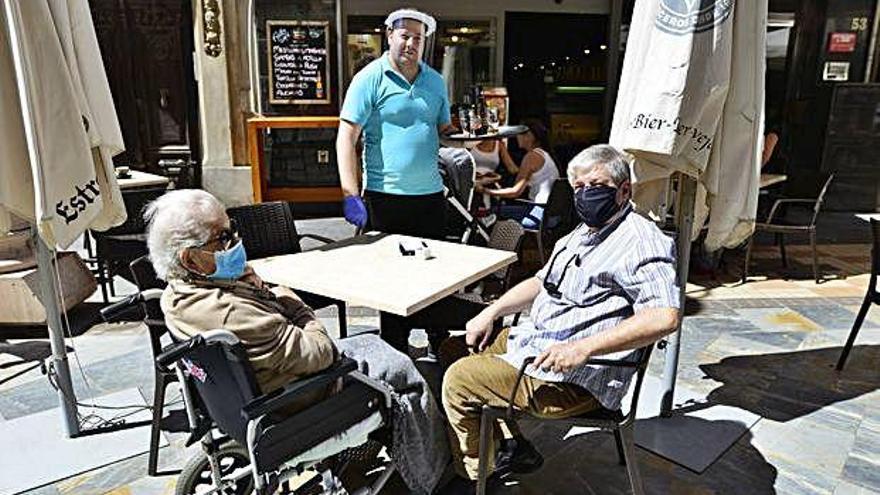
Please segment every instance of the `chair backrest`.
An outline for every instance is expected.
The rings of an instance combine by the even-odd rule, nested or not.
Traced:
[[[814,205],[814,211],[811,222],[811,225],[815,225],[819,212],[824,201],[825,196],[830,184],[834,178],[835,174],[831,173],[826,180],[818,196]]]
[[[642,385],[646,374],[650,358],[654,347],[654,343],[648,345],[638,349],[634,353],[634,359],[637,364],[635,382],[630,407],[625,418],[625,422],[628,423],[635,421],[638,406],[638,402]]]
[[[254,259],[301,252],[300,240],[296,228],[292,208],[290,204],[286,202],[278,201],[235,207],[227,209],[227,214],[235,223],[249,258]]]
[[[545,207],[541,224],[541,230],[547,230],[552,229],[563,234],[568,232],[573,225],[574,203],[574,193],[572,188],[567,179],[560,178],[555,181],[553,185]]]
[[[243,406],[261,394],[253,370],[243,346],[239,343],[232,345],[222,342],[196,340],[194,344],[175,364],[183,370],[188,382],[195,390],[205,411],[220,430],[244,446],[247,446],[247,424],[242,413]],[[195,336],[190,342],[202,336]]]
[[[872,276],[880,276],[880,220],[874,219],[870,219],[873,243],[872,254]]]
[[[521,245],[525,230],[519,222],[512,220],[504,220],[496,222],[492,229],[488,243],[488,247],[495,249],[514,252],[518,253]],[[494,277],[503,281],[505,290],[512,265],[508,265],[490,274]]]
[[[166,287],[167,283],[163,280],[159,279],[148,256],[142,256],[131,262],[129,266],[135,283],[139,290],[142,291],[155,288],[162,289]]]
[[[154,358],[161,352],[162,344],[161,340],[163,336],[170,334],[164,320],[164,315],[158,299],[143,301],[142,306],[145,316],[144,322],[147,326],[150,334],[151,347]],[[138,290],[142,292],[148,289],[164,289],[167,284],[157,277],[151,262],[147,256],[141,256],[128,265]]]
[[[122,191],[122,197],[127,215],[126,221],[120,225],[103,232],[94,232],[96,239],[103,235],[139,234],[146,232],[146,223],[143,217],[144,209],[149,203],[163,195],[168,191],[164,188],[151,188],[147,189],[134,189]]]

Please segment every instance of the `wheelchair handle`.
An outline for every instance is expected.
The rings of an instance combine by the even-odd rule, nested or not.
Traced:
[[[196,335],[188,340],[168,345],[163,350],[156,358],[156,363],[159,368],[165,371],[169,370],[169,366],[190,352],[195,348],[201,345],[205,341],[201,335]]]
[[[108,323],[120,321],[134,309],[140,309],[140,305],[143,301],[142,295],[139,293],[125,297],[124,299],[100,309],[100,313],[103,320]],[[143,318],[138,318],[136,319],[140,320]]]

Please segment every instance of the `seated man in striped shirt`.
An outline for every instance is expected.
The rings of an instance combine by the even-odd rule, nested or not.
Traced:
[[[674,243],[650,221],[632,211],[629,163],[619,151],[608,145],[595,145],[581,152],[568,164],[568,177],[575,191],[575,209],[582,223],[557,242],[549,263],[532,278],[520,283],[466,324],[466,343],[477,351],[453,363],[444,376],[442,397],[453,437],[452,452],[457,455],[459,475],[476,480],[478,460],[480,405],[505,406],[520,368],[526,358],[536,356],[516,394],[514,406],[538,416],[561,417],[581,414],[595,408],[618,409],[634,372],[632,368],[583,365],[587,359],[601,356],[615,360],[676,330],[679,316],[679,288],[676,280]],[[531,321],[492,335],[492,321],[530,307]],[[517,459],[529,459],[532,468],[540,466],[540,456],[517,435],[514,442]],[[531,466],[511,463],[509,453],[496,459],[498,464],[507,463],[509,469],[522,472]],[[473,481],[460,481],[467,489]]]

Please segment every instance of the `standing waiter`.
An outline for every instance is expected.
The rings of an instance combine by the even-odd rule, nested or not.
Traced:
[[[384,232],[439,239],[444,235],[446,218],[443,185],[438,168],[439,135],[451,129],[449,104],[445,82],[439,73],[421,61],[426,38],[432,35],[436,27],[436,21],[427,14],[411,9],[402,9],[391,13],[385,21],[389,50],[358,72],[352,80],[343,103],[336,146],[341,184],[344,196],[344,214],[347,221],[361,228],[369,223],[370,228]],[[362,131],[365,184],[363,198],[358,183],[356,145]]]

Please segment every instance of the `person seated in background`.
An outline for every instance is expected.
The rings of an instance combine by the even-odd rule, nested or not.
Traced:
[[[505,171],[507,174],[515,177],[518,174],[519,168],[512,159],[506,145],[503,140],[484,140],[478,142],[470,151],[475,163],[476,173],[476,181],[484,187],[491,186],[498,183],[503,178],[499,171]],[[488,208],[492,205],[490,202],[491,198],[488,194],[483,194],[483,207]],[[500,168],[503,164],[503,170]]]
[[[559,171],[549,152],[547,129],[540,121],[530,119],[522,122],[529,130],[516,136],[518,146],[526,151],[519,169],[514,184],[510,187],[496,188],[477,186],[476,190],[495,198],[513,199],[522,197],[528,191],[527,198],[530,202],[543,204],[547,202],[554,182],[559,178]],[[500,205],[498,211],[499,217],[518,221],[526,228],[532,229],[537,228],[543,216],[544,207],[535,205],[510,203]]]
[[[448,462],[448,447],[443,419],[429,388],[408,357],[398,352],[374,335],[362,335],[334,341],[314,312],[290,288],[265,284],[249,266],[243,244],[231,226],[223,205],[213,195],[201,190],[177,190],[165,194],[148,205],[146,211],[149,256],[158,277],[168,282],[160,303],[173,335],[181,340],[212,329],[224,329],[236,335],[245,349],[261,392],[268,393],[289,383],[328,368],[343,354],[357,361],[363,372],[386,383],[395,390],[394,427],[391,455],[396,464],[407,463],[400,471],[410,489],[418,493],[432,493]],[[302,409],[328,395],[330,390],[306,397],[290,411]]]
[[[762,158],[761,166],[762,168],[768,164],[773,156],[774,152],[779,141],[779,135],[776,128],[768,128],[767,132],[764,136],[764,140],[762,152]]]
[[[623,155],[610,145],[596,145],[581,152],[568,164],[568,178],[575,190],[576,212],[582,223],[557,242],[550,262],[531,278],[521,282],[467,323],[465,341],[447,340],[440,352],[450,364],[442,384],[442,401],[449,420],[455,466],[460,476],[455,493],[470,493],[477,476],[481,406],[505,407],[525,358],[535,357],[514,397],[514,407],[538,416],[559,418],[578,415],[600,407],[617,410],[635,370],[631,368],[584,365],[589,358],[619,359],[677,329],[680,305],[675,266],[674,242],[660,231],[654,223],[634,212],[630,203],[631,190],[629,165]],[[488,453],[500,471],[526,472],[541,466],[541,456],[518,433],[514,424],[507,424],[514,436],[496,458]],[[493,321],[530,307],[531,321],[493,334]],[[469,354],[464,344],[475,350]]]

